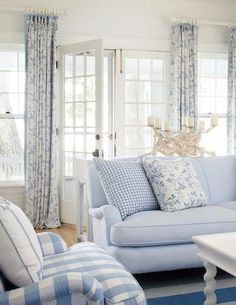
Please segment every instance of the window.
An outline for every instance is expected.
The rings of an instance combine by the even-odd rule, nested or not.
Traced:
[[[227,55],[221,54],[213,55],[215,54],[201,54],[199,60],[199,64],[198,95],[198,103],[199,119],[205,121],[205,127],[209,127],[211,113],[217,113],[219,118],[219,126],[215,128],[208,133],[203,135],[202,142],[204,147],[211,151],[215,151],[217,155],[223,155],[227,153],[227,90],[228,64]]]
[[[167,100],[166,96],[168,92],[167,85],[167,79],[168,75],[167,70],[167,64],[168,58],[165,53],[151,52],[127,52],[129,51],[123,53],[123,60],[124,64],[122,76],[121,86],[120,90],[124,92],[122,100],[119,105],[120,113],[117,118],[118,122],[117,127],[118,138],[117,140],[118,146],[117,148],[119,156],[133,156],[141,154],[151,150],[153,142],[153,132],[150,127],[147,127],[147,117],[151,115],[156,116],[164,120],[166,111]]]
[[[25,94],[24,96],[25,82],[25,62],[24,53],[22,50],[2,49],[0,52],[0,132],[0,181],[19,181],[24,179],[24,166],[23,162],[24,158],[24,102]]]

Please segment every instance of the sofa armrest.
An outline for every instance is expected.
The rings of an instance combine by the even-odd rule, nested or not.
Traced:
[[[119,210],[114,206],[110,205],[105,205],[98,208],[91,208],[89,209],[89,213],[92,219],[93,227],[93,234],[94,242],[104,248],[106,248],[111,245],[110,238],[110,232],[111,228],[115,223],[123,221],[122,220]]]
[[[79,300],[84,299],[84,305],[89,304],[104,305],[104,297],[102,287],[100,283],[93,277],[87,276],[81,273],[69,273],[60,275],[40,281],[37,283],[31,284],[23,288],[16,289],[6,292],[0,294],[0,305],[31,305],[52,304],[54,300],[56,305],[56,303],[72,305],[77,305]]]
[[[38,238],[42,251],[44,257],[47,256],[62,253],[66,251],[67,251],[67,245],[65,241],[57,234],[50,232],[42,232],[44,233],[39,233],[37,234]]]

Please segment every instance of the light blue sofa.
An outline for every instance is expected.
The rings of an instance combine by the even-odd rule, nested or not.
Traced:
[[[216,157],[194,158],[193,163],[195,169],[201,182],[203,188],[208,198],[209,203],[207,207],[194,208],[176,212],[165,212],[158,210],[140,212],[127,217],[122,222],[120,214],[117,208],[108,204],[99,177],[92,162],[89,167],[89,197],[90,207],[89,211],[92,221],[94,242],[101,246],[115,257],[133,274],[198,267],[202,266],[202,262],[197,255],[197,249],[192,240],[192,236],[196,235],[236,231],[236,156],[226,156],[224,157]],[[131,158],[123,162],[130,162]]]

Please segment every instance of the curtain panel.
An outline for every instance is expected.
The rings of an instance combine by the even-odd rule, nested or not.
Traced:
[[[57,17],[44,15],[30,14],[25,16],[26,80],[26,120],[25,143],[26,148],[25,163],[25,197],[25,211],[30,220],[35,228],[52,228],[60,226],[59,213],[58,184],[57,179],[57,146],[56,123],[57,112],[56,111],[55,86],[56,76],[56,45]]]
[[[229,34],[228,55],[228,102],[227,121],[227,125],[228,145],[228,153],[231,154],[235,154],[236,152],[236,26],[232,26],[229,30]]]
[[[194,126],[196,127],[198,114],[197,107],[197,81],[198,73],[197,75],[198,67],[198,25],[187,23],[173,23],[171,29],[171,54],[170,77],[170,99],[168,115],[169,115],[169,119],[172,123],[174,131],[180,130],[182,127],[182,120],[183,116],[193,117],[194,121]]]

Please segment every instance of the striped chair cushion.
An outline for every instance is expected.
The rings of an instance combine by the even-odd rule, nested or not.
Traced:
[[[39,281],[42,277],[42,266],[43,260],[41,248],[36,234],[30,222],[21,209],[4,198],[0,197],[0,239],[1,243],[0,250],[0,270],[7,279],[16,286],[20,287]]]
[[[132,275],[120,264],[112,257],[103,250],[92,243],[80,243],[70,248],[67,252],[57,255],[44,258],[44,267],[43,278],[48,278],[52,276],[70,272],[80,272],[87,275],[95,277],[102,286],[105,298],[107,304],[111,303],[131,305],[140,304],[145,304],[145,298],[142,289]]]
[[[47,256],[62,253],[66,251],[67,251],[67,245],[63,239],[57,234],[50,232],[42,232],[44,233],[39,233],[37,234],[38,238],[41,248],[43,255],[43,256]]]

